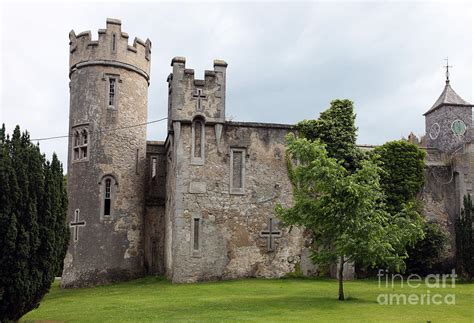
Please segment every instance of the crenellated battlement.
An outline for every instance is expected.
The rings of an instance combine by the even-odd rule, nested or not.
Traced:
[[[224,60],[214,60],[214,69],[204,71],[204,79],[196,79],[194,70],[186,68],[186,59],[183,57],[176,57],[172,59],[171,64],[173,71],[168,77],[169,89],[169,124],[174,120],[191,120],[197,116],[205,117],[206,122],[214,122],[223,123],[225,118],[226,69],[228,65]]]
[[[76,35],[73,30],[69,33],[70,45],[70,75],[78,68],[89,65],[99,65],[103,64],[125,68],[135,71],[149,80],[150,71],[151,49],[152,45],[149,39],[145,41],[135,37],[132,45],[129,45],[129,35],[121,30],[121,21],[117,19],[108,18],[106,22],[106,29],[98,29],[98,40],[92,40],[91,31],[82,32]]]
[[[214,86],[217,81],[218,83],[220,78],[225,79],[225,73],[227,65],[226,61],[220,60],[214,60],[214,70],[204,70],[204,80],[199,79],[195,79],[195,70],[186,68],[186,57],[174,57],[171,62],[171,66],[173,67],[173,72],[168,80],[169,82],[172,78],[172,75],[192,83],[196,86],[203,87],[210,87]]]

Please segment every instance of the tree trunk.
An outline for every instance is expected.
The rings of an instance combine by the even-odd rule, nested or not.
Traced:
[[[339,278],[339,297],[338,299],[342,301],[345,300],[344,296],[343,283],[343,279],[344,261],[344,256],[341,256],[340,260],[339,275],[338,280]]]

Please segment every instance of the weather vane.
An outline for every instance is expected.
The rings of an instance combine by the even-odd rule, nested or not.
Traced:
[[[445,60],[446,62],[446,66],[444,66],[446,69],[446,82],[448,85],[449,81],[449,68],[454,66],[450,66],[449,64],[449,60],[448,56]]]

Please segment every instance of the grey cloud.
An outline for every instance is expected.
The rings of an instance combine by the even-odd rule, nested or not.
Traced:
[[[373,2],[332,3],[193,3],[58,4],[6,3],[3,8],[2,25],[1,118],[11,130],[16,123],[30,131],[32,137],[44,137],[66,134],[68,129],[68,33],[73,28],[77,33],[89,29],[96,39],[98,28],[104,28],[106,17],[122,18],[122,27],[131,37],[150,38],[153,43],[151,83],[149,91],[149,121],[166,115],[166,78],[171,70],[169,63],[173,56],[187,56],[187,67],[196,69],[197,78],[202,76],[205,69],[211,69],[213,58],[221,58],[229,62],[227,112],[238,120],[291,123],[307,118],[314,118],[336,98],[348,98],[355,101],[359,130],[359,142],[378,144],[406,135],[411,131],[422,135],[424,126],[423,114],[438,97],[443,87],[443,58],[448,55],[453,65],[452,86],[465,99],[471,102],[472,76],[472,5],[468,3],[377,3]],[[62,161],[67,162],[67,140],[53,140],[40,143],[47,156],[56,151]],[[148,139],[164,139],[166,128],[163,123],[150,125],[148,129]]]

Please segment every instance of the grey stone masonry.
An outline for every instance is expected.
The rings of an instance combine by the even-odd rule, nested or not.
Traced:
[[[436,148],[443,152],[452,152],[460,147],[464,144],[470,142],[472,138],[472,109],[473,105],[462,99],[451,87],[449,80],[447,80],[444,90],[438,99],[429,111],[424,114],[425,118],[426,144],[428,148]]]
[[[97,40],[93,40],[89,31],[78,34],[70,31],[69,64],[70,90],[68,176],[68,221],[71,228],[71,237],[61,282],[61,287],[77,287],[121,281],[145,275],[165,275],[173,282],[178,283],[251,277],[280,277],[299,270],[305,275],[320,275],[328,270],[313,265],[310,258],[313,241],[310,232],[298,227],[288,228],[275,215],[275,205],[291,206],[293,202],[292,187],[288,174],[285,150],[285,135],[296,132],[295,125],[226,121],[226,86],[227,62],[214,59],[212,70],[205,71],[203,80],[196,79],[194,70],[187,68],[185,57],[176,57],[171,60],[172,73],[168,76],[167,135],[164,141],[146,141],[148,90],[150,79],[151,41],[136,39],[129,45],[129,35],[121,30],[121,20],[108,18],[105,29],[99,29]],[[427,146],[425,184],[421,196],[424,202],[424,213],[428,220],[437,222],[450,233],[451,245],[448,256],[453,259],[455,247],[453,223],[460,210],[464,194],[472,192],[474,168],[474,149],[472,145],[472,105],[455,93],[448,82],[436,103],[425,114],[426,136],[419,141],[413,133],[409,137],[410,142]],[[354,278],[354,264],[346,264],[343,278]],[[359,146],[364,151],[372,150],[374,145]],[[336,276],[337,263],[329,269]]]
[[[130,127],[147,122],[147,104],[151,43],[135,39],[133,46],[127,45],[128,35],[121,31],[120,20],[107,19],[107,28],[99,31],[99,40],[93,41],[90,32],[78,34],[70,32],[70,89],[68,177],[68,193],[69,199],[68,216],[72,226],[76,210],[80,212],[80,217],[86,224],[80,227],[78,239],[71,239],[65,261],[61,284],[64,287],[75,287],[107,283],[141,276],[144,272],[144,262],[143,223],[145,202],[146,126]]]

